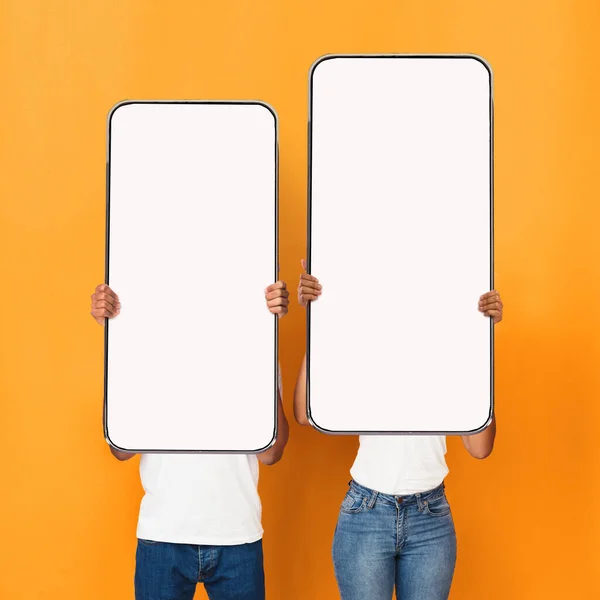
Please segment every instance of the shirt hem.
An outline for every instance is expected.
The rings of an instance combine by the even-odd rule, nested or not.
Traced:
[[[143,531],[137,531],[137,539],[166,543],[179,544],[199,545],[222,546],[232,546],[253,543],[262,539],[264,532],[258,533],[254,535],[235,538],[206,537],[202,536],[195,537],[175,536],[156,534],[158,535],[152,535]]]
[[[394,488],[394,491],[387,491],[384,489],[379,489],[379,486],[370,485],[360,480],[351,473],[352,479],[362,486],[382,494],[397,496],[407,496],[424,493],[435,489],[444,483],[447,475],[438,480],[430,480],[428,483],[417,486],[403,488]],[[386,489],[390,490],[393,488],[388,488]],[[386,488],[386,486],[382,486],[381,487]]]

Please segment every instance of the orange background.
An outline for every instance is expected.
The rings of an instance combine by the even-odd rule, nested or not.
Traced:
[[[103,277],[105,185],[105,124],[108,108],[123,98],[258,98],[272,103],[279,113],[281,138],[281,274],[295,289],[305,242],[307,72],[319,55],[335,52],[472,52],[485,56],[494,68],[496,117],[496,277],[505,302],[505,321],[497,330],[497,447],[491,458],[481,463],[470,458],[456,439],[450,440],[448,489],[459,535],[459,554],[452,599],[523,600],[600,597],[600,446],[595,438],[600,417],[599,220],[598,183],[600,14],[597,1],[344,1],[222,0],[218,2],[127,0],[3,0],[0,5],[1,95],[0,255],[2,263],[0,327],[3,470],[0,497],[0,599],[5,600],[131,599],[136,517],[141,493],[135,460],[122,465],[112,458],[102,438],[102,331],[89,317],[89,295]],[[331,438],[294,425],[283,462],[261,471],[268,598],[331,600],[337,596],[330,556],[331,537],[356,446],[356,438]],[[292,388],[304,348],[304,311],[294,305],[282,325],[285,406],[291,418]],[[169,312],[158,280],[147,284],[157,291],[157,315]],[[364,281],[370,295],[385,294],[376,281]]]

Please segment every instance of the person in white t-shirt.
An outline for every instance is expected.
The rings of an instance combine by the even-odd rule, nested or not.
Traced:
[[[259,455],[142,454],[140,462],[140,475],[145,494],[141,503],[137,531],[138,543],[136,555],[135,600],[192,600],[198,583],[203,583],[210,600],[263,600],[265,596],[262,547],[261,504],[257,489],[258,481],[258,461],[270,466],[281,459],[289,432],[281,398],[281,375],[279,371],[279,379],[277,439],[273,446]],[[100,325],[120,314],[121,306],[117,294],[107,285],[99,285],[92,297],[92,315]],[[265,289],[267,308],[282,318],[288,311],[289,295],[284,282],[278,281]],[[127,460],[135,455],[110,448],[112,453],[118,460]]]
[[[391,600],[395,588],[397,597],[403,600],[446,600],[449,596],[456,559],[456,536],[450,508],[444,491],[444,479],[448,473],[445,436],[359,436],[359,450],[350,472],[352,479],[347,493],[341,505],[333,542],[334,569],[342,600]],[[496,431],[496,424],[494,416],[488,427],[479,433],[462,437],[465,448],[475,458],[484,459],[492,452]],[[302,425],[309,425],[306,406],[306,355],[299,372],[294,395],[294,412],[296,420]],[[301,276],[298,288],[299,303],[305,308],[309,302],[317,301],[323,289],[317,278],[304,272]],[[494,290],[479,297],[479,311],[496,324],[502,320],[503,306],[499,293]],[[301,261],[305,272],[307,263]]]

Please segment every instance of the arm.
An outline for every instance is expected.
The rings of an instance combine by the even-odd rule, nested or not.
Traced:
[[[120,312],[121,305],[118,297],[111,289],[108,285],[102,284],[97,286],[95,292],[91,297],[92,302],[91,309],[91,315],[100,325],[104,326],[107,319],[116,317]],[[122,451],[109,446],[111,453],[120,461],[130,460],[136,454]]]
[[[118,459],[120,461],[125,461],[130,459],[135,456],[135,453],[131,453],[122,451],[115,449],[111,446],[109,446],[110,450],[114,457]]]
[[[492,452],[496,434],[496,420],[494,415],[490,424],[490,425],[485,429],[479,433],[471,435],[467,435],[461,436],[464,446],[471,456],[478,459],[486,459]]]
[[[306,353],[302,361],[297,378],[294,394],[294,415],[297,422],[301,425],[310,425],[307,414],[306,377]],[[309,302],[316,301],[322,293],[322,287],[317,278],[306,273],[306,261],[303,259],[301,263],[303,269],[298,286],[298,296],[299,304],[305,309]]]
[[[272,465],[276,463],[281,459],[289,437],[289,427],[287,419],[284,412],[281,395],[278,391],[277,435],[275,443],[267,450],[258,455],[258,458],[262,464],[268,465]]]
[[[485,459],[492,453],[496,434],[496,422],[495,415],[492,415],[492,419],[487,428],[477,434],[461,436],[464,446],[471,456],[478,459]],[[501,321],[503,317],[503,304],[501,300],[500,295],[497,291],[493,290],[480,297],[479,302],[479,311],[485,316],[492,319],[494,326]]]
[[[304,355],[298,374],[294,394],[294,417],[299,424],[305,426],[310,424],[307,414],[306,380],[306,355]]]
[[[258,459],[265,465],[272,465],[278,462],[282,458],[283,452],[288,440],[289,434],[289,426],[284,412],[280,388],[277,397],[277,437],[275,443],[267,450],[258,455]],[[267,302],[267,307],[272,314],[276,314],[280,318],[284,317],[288,312],[289,300],[289,292],[287,291],[285,282],[278,281],[265,289],[265,298]]]

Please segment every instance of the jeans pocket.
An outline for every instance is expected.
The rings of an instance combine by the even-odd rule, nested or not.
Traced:
[[[442,495],[436,498],[432,499],[426,499],[423,504],[424,504],[424,512],[429,515],[435,517],[444,517],[449,515],[451,511],[450,506],[444,493]]]
[[[364,497],[349,489],[341,505],[340,510],[342,513],[349,514],[355,514],[361,512],[365,507],[368,499],[365,495]]]

